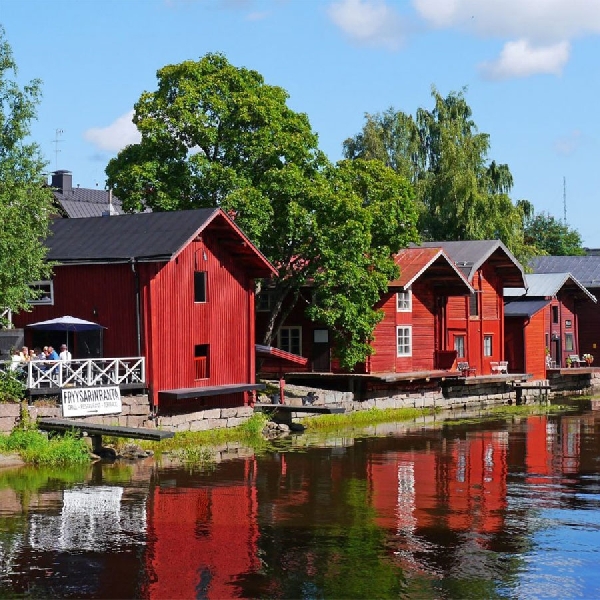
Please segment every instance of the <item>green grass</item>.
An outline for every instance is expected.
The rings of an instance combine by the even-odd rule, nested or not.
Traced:
[[[373,408],[365,411],[359,411],[343,414],[321,415],[314,417],[303,419],[302,423],[307,429],[314,430],[318,429],[323,430],[340,429],[348,427],[361,427],[379,423],[411,420],[426,415],[431,415],[437,413],[436,409],[428,408],[424,409],[410,408],[388,409],[379,409]]]
[[[88,463],[90,459],[90,453],[84,440],[70,433],[50,438],[33,428],[16,428],[7,436],[0,436],[0,453],[17,453],[27,463],[38,465],[58,466],[59,465]]]

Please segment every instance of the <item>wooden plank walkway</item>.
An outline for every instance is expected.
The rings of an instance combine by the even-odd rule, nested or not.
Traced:
[[[156,429],[131,427],[99,424],[83,421],[74,421],[66,419],[48,418],[43,418],[38,421],[37,425],[40,430],[59,432],[75,431],[83,435],[88,435],[92,440],[93,450],[99,450],[102,446],[102,435],[118,437],[156,441],[174,437],[174,432]]]

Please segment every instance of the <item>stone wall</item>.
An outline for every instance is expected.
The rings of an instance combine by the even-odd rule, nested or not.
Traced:
[[[423,391],[373,390],[363,394],[364,400],[356,401],[352,392],[320,389],[311,387],[287,384],[285,403],[302,406],[302,398],[312,391],[318,396],[315,405],[343,407],[348,412],[373,409],[404,408],[433,408],[437,409],[472,408],[495,404],[507,404],[516,402],[516,392],[505,381],[462,384],[454,381],[448,381],[438,386],[431,386]],[[110,425],[156,428],[175,431],[199,431],[241,425],[253,415],[253,409],[248,406],[225,408],[212,408],[185,413],[153,415],[150,409],[147,395],[123,395],[122,400],[122,413],[118,415],[93,416],[77,418],[79,420]],[[600,391],[600,368],[598,372],[562,377],[556,375],[549,382],[552,387],[551,396],[589,394]],[[15,403],[0,403],[0,432],[10,432],[20,420],[20,405]],[[33,402],[28,408],[30,419],[35,420],[42,417],[62,417],[60,407],[46,402]],[[534,401],[548,394],[548,390],[525,389],[522,394],[524,403]],[[293,415],[296,420],[310,416],[306,412]],[[257,401],[269,403],[269,397],[260,396]],[[541,386],[549,381],[538,381]]]

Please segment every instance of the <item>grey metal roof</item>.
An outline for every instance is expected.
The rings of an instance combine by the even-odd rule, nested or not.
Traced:
[[[550,300],[527,300],[525,301],[514,301],[506,303],[504,307],[504,313],[505,317],[531,317],[550,303]]]
[[[108,211],[111,214],[123,214],[122,202],[117,198],[113,196],[110,205],[108,199],[108,192],[103,190],[84,188],[75,188],[65,191],[53,190],[53,194],[57,203],[67,217],[72,218],[99,217]]]
[[[534,258],[529,264],[534,273],[570,273],[583,285],[587,288],[596,288],[600,287],[600,256],[543,256]]]
[[[554,297],[563,289],[568,289],[579,297],[586,297],[596,303],[596,298],[574,277],[569,273],[535,273],[533,274],[526,274],[527,290],[520,288],[505,289],[504,294],[505,297],[549,298]]]
[[[504,254],[512,268],[504,269],[507,287],[525,286],[524,272],[522,266],[503,243],[499,240],[468,240],[466,241],[454,241],[424,242],[420,246],[429,247],[441,247],[450,257],[467,277],[470,283],[477,271],[483,264],[495,254]]]

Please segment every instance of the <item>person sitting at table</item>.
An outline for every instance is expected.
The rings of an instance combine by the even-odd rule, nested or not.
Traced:
[[[20,353],[23,361],[29,361],[30,359],[30,352],[27,346],[23,346]]]
[[[59,356],[52,346],[48,346],[47,348],[46,357],[47,360],[59,360]]]
[[[15,371],[21,368],[21,367],[23,360],[21,353],[18,349],[14,349],[12,353],[11,359],[11,363],[9,367],[10,371]]]
[[[62,344],[60,348],[61,351],[59,355],[59,359],[63,361],[69,361],[73,358],[71,354],[68,350],[68,348],[66,344]]]

